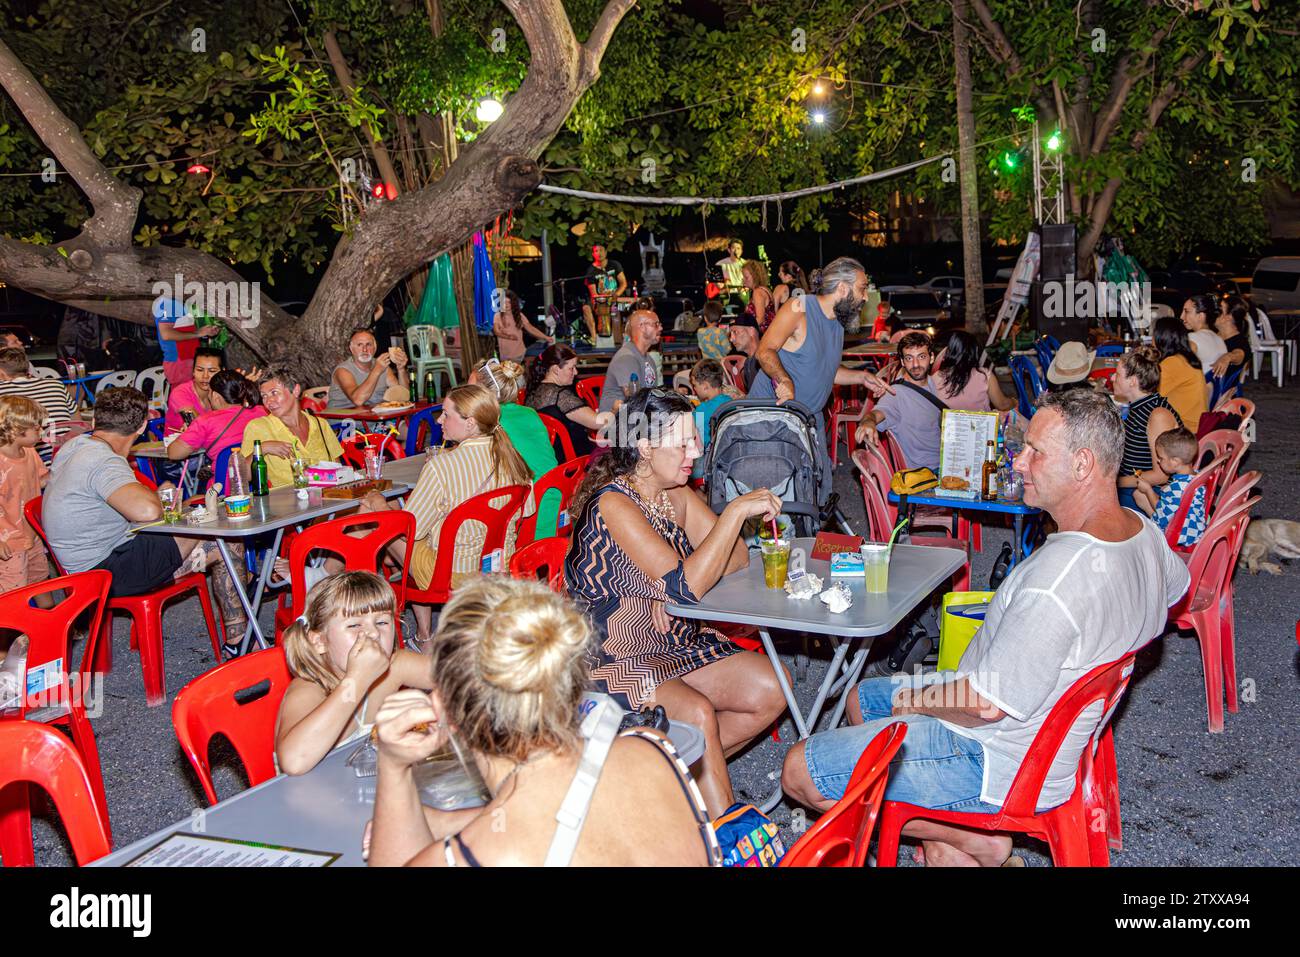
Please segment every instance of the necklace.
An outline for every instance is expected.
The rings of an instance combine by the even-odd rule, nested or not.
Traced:
[[[670,498],[665,490],[660,490],[652,502],[640,493],[631,480],[621,477],[616,481],[630,492],[632,496],[639,506],[653,518],[657,519],[662,523],[670,523],[675,524],[675,511]]]

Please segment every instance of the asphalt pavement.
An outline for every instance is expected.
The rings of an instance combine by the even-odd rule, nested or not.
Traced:
[[[1124,849],[1112,853],[1113,866],[1293,865],[1300,861],[1300,657],[1296,641],[1300,602],[1299,562],[1279,576],[1238,574],[1235,582],[1240,712],[1227,715],[1224,734],[1208,734],[1198,642],[1174,632],[1142,653],[1129,693],[1114,722],[1122,811]],[[206,806],[197,779],[178,747],[171,723],[171,704],[179,688],[214,664],[196,600],[191,599],[168,608],[164,620],[168,701],[156,709],[145,706],[138,656],[128,648],[127,620],[119,618],[114,627],[115,668],[104,679],[100,712],[92,721],[102,762],[115,846],[131,843]],[[1285,389],[1252,382],[1247,393],[1257,404],[1257,439],[1242,467],[1263,472],[1256,516],[1300,519],[1300,433],[1293,413],[1300,389],[1293,380]],[[780,724],[780,742],[765,737],[730,763],[737,793],[757,798],[771,790],[795,731],[788,717]],[[38,797],[33,827],[37,864],[56,865],[73,861],[56,814]],[[217,794],[229,797],[247,785],[233,750],[218,740],[213,753]],[[834,479],[850,523],[862,528],[861,493],[849,466],[842,460]],[[984,588],[1007,529],[987,529],[982,552],[974,555],[973,588]],[[798,812],[787,800],[773,814],[789,843],[813,815]],[[805,707],[826,665],[827,649],[813,645],[808,680],[798,689]],[[1032,865],[1049,865],[1043,844],[1017,838],[1015,852]],[[262,626],[270,632],[273,608],[269,603],[262,608]],[[882,638],[873,653],[888,650]],[[792,644],[785,663],[794,666]],[[911,861],[905,846],[901,862]]]

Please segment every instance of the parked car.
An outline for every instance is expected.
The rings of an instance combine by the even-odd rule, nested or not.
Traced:
[[[954,314],[950,309],[946,308],[940,295],[936,290],[917,287],[899,286],[888,286],[881,289],[882,296],[889,304],[891,313],[897,316],[907,328],[923,330],[929,328],[937,329],[950,323]]]
[[[1300,309],[1300,256],[1279,256],[1262,258],[1255,268],[1252,280],[1252,296],[1256,305],[1267,312],[1295,310]]]
[[[932,277],[918,288],[932,289],[939,293],[945,299],[945,303],[955,315],[964,308],[965,280],[963,276],[944,275]]]

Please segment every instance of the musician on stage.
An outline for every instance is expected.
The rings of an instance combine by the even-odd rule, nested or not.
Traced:
[[[742,258],[743,246],[742,240],[733,239],[727,244],[728,253],[727,257],[718,261],[717,265],[722,271],[724,296],[728,297],[735,296],[739,297],[741,305],[747,304],[748,294],[741,271],[746,261]]]
[[[597,342],[597,331],[594,311],[597,295],[606,299],[606,308],[612,308],[613,301],[622,296],[628,285],[622,266],[618,261],[606,258],[606,248],[602,245],[593,245],[592,252],[593,265],[586,271],[585,282],[589,295],[590,302],[583,304],[583,318],[589,332],[592,344]]]

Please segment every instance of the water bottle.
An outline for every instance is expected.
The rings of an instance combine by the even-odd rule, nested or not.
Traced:
[[[247,493],[242,475],[242,455],[238,449],[232,451],[229,459],[225,487],[225,497],[241,497]]]
[[[625,390],[627,399],[635,395],[638,389],[639,378],[637,373],[632,373],[630,377],[628,386]]]

